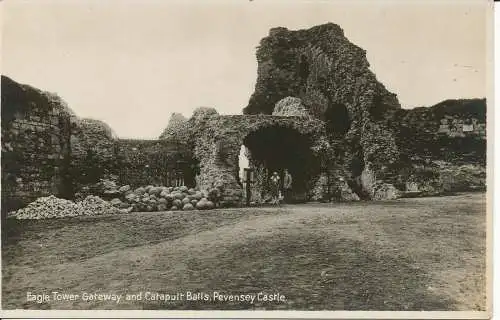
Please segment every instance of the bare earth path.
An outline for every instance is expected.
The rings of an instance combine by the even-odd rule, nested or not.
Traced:
[[[9,221],[3,236],[7,237],[2,250],[3,289],[2,304],[4,308],[83,309],[283,309],[306,310],[485,310],[485,260],[486,206],[484,193],[475,193],[440,198],[402,199],[396,201],[343,204],[315,204],[286,206],[279,208],[256,208],[182,212],[139,213],[117,216],[25,222]],[[286,297],[285,301],[266,302],[210,301],[125,301],[125,294],[152,292],[173,295],[187,291],[212,295],[214,291],[230,294],[280,293]],[[75,294],[94,293],[123,294],[121,301],[50,301],[42,303],[27,302],[27,291],[38,294],[56,291]]]

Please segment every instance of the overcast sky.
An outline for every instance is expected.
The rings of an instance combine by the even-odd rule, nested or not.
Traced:
[[[172,112],[181,112],[188,118],[194,109],[201,106],[214,106],[222,114],[238,114],[246,106],[255,84],[257,66],[255,56],[255,48],[271,27],[282,26],[291,29],[301,29],[328,22],[339,24],[351,42],[365,49],[372,69],[389,90],[397,94],[403,107],[431,105],[448,98],[486,97],[486,19],[487,11],[486,1],[450,2],[446,5],[437,5],[436,1],[400,2],[359,2],[317,1],[301,2],[260,0],[200,1],[25,1],[3,0],[2,73],[17,81],[59,94],[78,115],[106,121],[120,137],[155,138],[162,132]]]

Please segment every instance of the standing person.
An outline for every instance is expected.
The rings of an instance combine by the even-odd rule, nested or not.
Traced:
[[[342,200],[342,189],[345,182],[344,178],[340,177],[338,179],[339,182],[336,184],[335,195],[335,200],[339,202]]]
[[[213,202],[216,208],[220,206],[220,190],[215,185],[215,183],[212,183],[212,185],[210,189],[209,190],[207,197],[208,200]]]
[[[285,169],[284,180],[284,187],[283,185],[284,193],[284,198],[287,203],[290,199],[292,186],[292,182],[293,180],[291,175],[287,169]]]
[[[223,193],[223,184],[221,181],[217,181],[212,183],[212,186],[209,191],[208,196],[207,195],[208,200],[212,201],[217,208],[221,206],[221,202]]]
[[[280,182],[280,178],[277,172],[273,172],[272,176],[271,177],[271,187],[272,203],[275,204],[279,204],[279,200]]]

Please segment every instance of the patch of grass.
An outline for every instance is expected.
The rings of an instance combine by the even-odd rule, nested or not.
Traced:
[[[227,294],[256,294],[261,291],[270,294],[277,292],[286,296],[286,303],[275,302],[271,303],[261,301],[254,304],[237,302],[222,303],[218,302],[200,304],[199,302],[183,302],[169,304],[167,309],[250,309],[335,310],[449,310],[455,301],[446,298],[438,297],[426,288],[431,281],[429,276],[422,271],[412,267],[411,262],[403,258],[380,255],[367,249],[361,242],[309,234],[298,234],[290,236],[277,235],[258,240],[251,244],[235,245],[224,253],[209,261],[192,257],[189,264],[189,275],[188,282],[200,281],[199,275],[203,274],[201,286],[207,292],[219,290]],[[167,307],[161,304],[150,303],[144,305],[145,310]]]
[[[241,220],[254,216],[257,212],[246,209],[235,210],[190,211],[186,212],[181,211],[125,214],[115,215],[38,220],[22,220],[8,219],[3,227],[2,260],[9,264],[16,263],[29,265],[33,267],[85,260],[103,254],[117,250],[162,242],[178,238],[191,233],[195,233],[234,223]],[[261,215],[275,214],[274,211],[264,211],[257,213]]]
[[[329,204],[286,205],[280,208],[256,208],[220,210],[196,212],[134,213],[120,216],[39,221],[9,221],[2,253],[3,262],[2,301],[4,308],[67,309],[267,309],[318,310],[485,310],[485,194],[475,193],[446,197],[401,199],[396,201]],[[230,303],[176,301],[168,302],[135,301],[118,304],[111,302],[69,302],[51,301],[45,304],[26,303],[26,292],[49,292],[53,290],[79,293],[83,292],[134,293],[144,291],[171,293],[191,291],[211,294],[214,290],[231,294],[277,292],[286,296],[286,302]]]

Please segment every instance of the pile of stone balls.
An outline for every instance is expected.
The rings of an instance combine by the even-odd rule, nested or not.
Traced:
[[[69,200],[57,198],[53,195],[46,197],[40,197],[25,207],[10,213],[7,216],[18,219],[43,219],[58,218],[82,216],[88,216],[112,214],[119,214],[127,212],[126,210],[121,210],[113,206],[108,202],[96,196],[88,196],[81,201],[75,203]]]
[[[104,200],[100,197],[95,195],[88,195],[82,201],[73,202],[69,200],[57,198],[53,195],[39,198],[25,207],[16,211],[9,213],[8,217],[19,219],[42,219],[115,214],[119,214],[133,212],[179,210],[189,211],[190,210],[207,210],[215,208],[215,204],[206,197],[212,199],[217,192],[213,190],[205,192],[192,188],[190,189],[185,186],[175,187],[158,187],[154,186],[140,187],[133,190],[127,185],[121,187],[104,193],[108,195],[113,194],[114,198],[108,201]]]
[[[185,186],[175,187],[154,186],[140,187],[133,190],[128,185],[118,188],[120,196],[110,200],[110,203],[117,208],[130,210],[135,212],[168,211],[182,210],[186,211],[198,209],[199,210],[207,210],[215,208],[215,203],[207,198],[208,194],[199,190],[193,188],[189,188]]]

